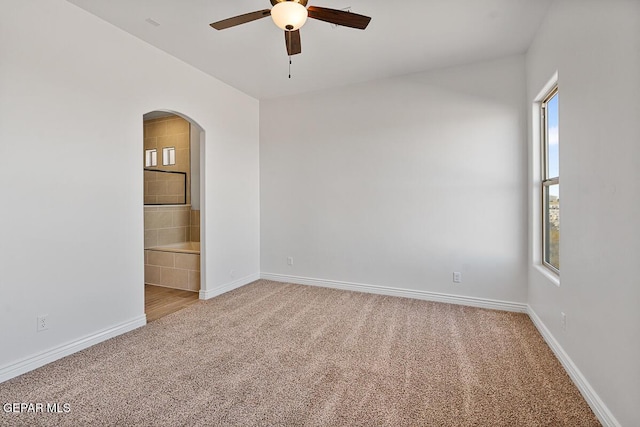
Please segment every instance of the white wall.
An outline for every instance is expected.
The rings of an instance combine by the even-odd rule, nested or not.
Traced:
[[[191,206],[192,210],[200,210],[200,158],[201,146],[200,148],[201,131],[197,125],[191,124],[190,127],[190,161],[191,183]]]
[[[283,275],[519,302],[526,302],[527,209],[526,190],[527,171],[524,57],[520,56],[497,61],[395,78],[314,93],[260,102],[261,222],[261,271],[265,274]],[[462,271],[463,283],[452,285],[452,271]],[[295,265],[288,267],[286,257],[293,256]]]
[[[95,337],[99,331],[118,331],[144,323],[143,270],[142,115],[153,110],[174,110],[192,118],[205,129],[203,224],[205,282],[202,287],[209,295],[259,276],[259,185],[258,102],[62,0],[3,0],[0,18],[0,256],[0,380],[38,363],[38,355],[86,337]],[[36,334],[36,315],[48,313],[50,329]]]
[[[640,186],[640,1],[556,1],[527,56],[526,70],[520,57],[261,102],[258,126],[258,102],[61,0],[3,0],[0,18],[0,272],[0,380],[36,363],[38,355],[103,331],[138,325],[143,317],[143,237],[141,148],[143,113],[154,110],[171,110],[187,115],[205,128],[203,201],[204,296],[210,296],[253,279],[263,272],[528,303],[621,425],[640,425],[636,402],[640,401],[640,285]],[[526,179],[525,109],[557,69],[560,77],[562,206],[561,286],[551,283],[531,261],[537,236],[533,221],[537,197],[534,168]],[[49,314],[49,331],[35,333],[36,315]],[[559,311],[568,313],[567,332],[560,331]],[[453,270],[463,272],[463,284],[451,284]],[[529,159],[538,156],[530,140]],[[294,256],[294,266],[286,266],[286,256]]]
[[[529,304],[614,417],[609,422],[629,426],[640,425],[640,308],[640,1],[616,1],[574,0],[554,2],[527,56],[528,98],[529,105],[555,71],[559,75],[560,107],[561,241],[560,248],[561,275],[559,287],[547,279],[533,261],[529,264]],[[532,215],[530,223],[531,261],[538,256],[534,249],[538,240],[537,217]],[[530,198],[532,206],[539,206],[539,190],[532,182],[540,176],[536,167],[531,170]],[[567,332],[561,331],[560,312],[567,314]],[[533,138],[530,149],[532,159],[538,158]]]

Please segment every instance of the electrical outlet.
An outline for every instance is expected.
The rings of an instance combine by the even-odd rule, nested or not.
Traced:
[[[461,272],[453,272],[453,282],[456,283],[461,283],[462,279]]]
[[[37,317],[37,332],[43,331],[48,329],[48,315],[42,315]]]
[[[291,257],[287,257],[287,265],[292,266],[294,262],[293,257],[289,256]]]
[[[561,327],[562,331],[566,331],[567,325],[567,321],[566,314],[563,312],[561,312]]]
[[[230,277],[233,278],[235,277],[235,272],[234,270],[230,270]]]

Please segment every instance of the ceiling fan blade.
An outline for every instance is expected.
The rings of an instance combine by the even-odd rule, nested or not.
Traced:
[[[308,8],[308,17],[338,25],[348,27],[364,30],[368,25],[371,19],[370,17],[345,11],[321,7],[309,6]]]
[[[210,24],[210,26],[217,30],[220,30],[235,26],[246,23],[269,16],[270,16],[270,9],[265,9],[263,10],[257,11],[229,18],[216,22]]]
[[[294,31],[284,31],[285,35],[285,39],[288,55],[292,56],[301,53],[301,44],[300,33],[299,29]]]

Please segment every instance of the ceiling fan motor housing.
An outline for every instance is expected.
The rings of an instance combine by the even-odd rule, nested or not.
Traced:
[[[271,4],[274,6],[279,3],[287,1],[292,1],[301,4],[301,5],[306,7],[308,0],[270,0]]]
[[[288,32],[297,30],[305,24],[308,16],[308,11],[304,5],[297,0],[289,0],[287,1],[283,1],[277,2],[272,8],[270,12],[272,18],[275,24],[280,28]]]

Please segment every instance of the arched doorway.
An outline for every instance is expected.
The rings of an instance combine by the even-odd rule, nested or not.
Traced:
[[[166,110],[155,110],[143,115],[143,119],[144,251],[145,311],[148,323],[197,302],[202,281],[203,271],[201,260],[202,245],[201,232],[201,213],[203,205],[201,186],[202,178],[201,168],[204,138],[204,132],[201,126],[184,114]]]

